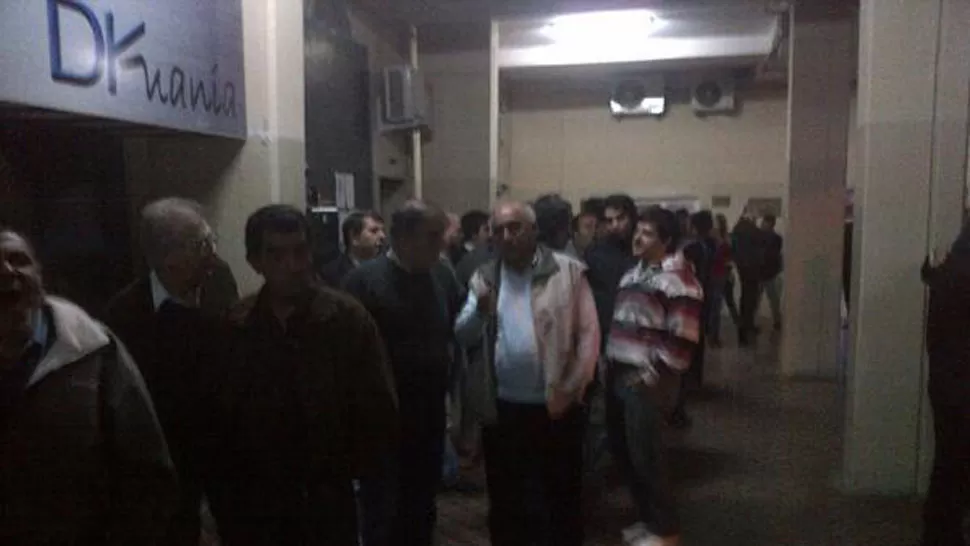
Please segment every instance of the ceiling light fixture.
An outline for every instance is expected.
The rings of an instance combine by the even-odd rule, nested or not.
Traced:
[[[616,42],[628,42],[632,40],[642,39],[656,31],[664,24],[653,12],[645,10],[623,10],[569,14],[556,17],[541,29],[542,34],[558,43],[573,42],[585,42],[590,40]]]

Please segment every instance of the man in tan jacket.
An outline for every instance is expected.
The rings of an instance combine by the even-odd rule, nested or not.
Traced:
[[[581,405],[583,393],[593,377],[600,346],[600,333],[593,297],[581,262],[536,243],[536,215],[530,206],[520,203],[499,204],[493,215],[493,230],[499,257],[481,266],[470,281],[468,300],[456,323],[456,337],[466,345],[483,337],[482,357],[469,363],[468,380],[472,384],[466,402],[484,423],[483,440],[490,505],[489,524],[492,543],[506,545],[549,544],[581,546],[583,539],[583,522],[581,506],[582,448],[585,415]],[[532,506],[530,494],[539,489],[545,506]],[[537,511],[543,515],[537,522],[532,516]]]

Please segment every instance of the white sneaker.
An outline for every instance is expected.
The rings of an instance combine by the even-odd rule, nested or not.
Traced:
[[[630,546],[638,545],[638,541],[651,536],[644,522],[638,522],[633,525],[624,529],[622,535],[624,543]]]

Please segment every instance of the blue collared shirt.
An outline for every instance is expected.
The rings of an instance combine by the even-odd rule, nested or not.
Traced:
[[[535,331],[532,304],[532,289],[533,271],[531,267],[521,273],[502,266],[500,273],[501,277],[497,306],[497,332],[495,362],[498,397],[503,400],[520,403],[543,404],[546,400],[544,372],[539,357],[538,345]]]
[[[23,362],[22,364],[29,364],[33,365],[40,362],[45,355],[48,348],[48,340],[50,329],[49,321],[46,313],[42,307],[38,307],[31,314],[32,335],[27,345],[27,349],[25,352],[25,358],[31,359],[33,352],[33,347],[38,346],[40,352],[36,356],[36,362]]]
[[[186,307],[198,307],[198,295],[195,302],[187,302],[179,300],[170,294],[170,293],[164,286],[154,271],[150,271],[150,283],[153,305],[153,309],[157,312],[166,301],[170,300]]]

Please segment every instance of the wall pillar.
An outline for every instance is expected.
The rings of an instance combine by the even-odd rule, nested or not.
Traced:
[[[782,370],[786,375],[834,378],[839,377],[838,354],[840,335],[841,275],[849,117],[855,62],[853,46],[854,19],[842,2],[798,3],[792,10],[789,97],[789,189],[786,225],[784,288],[784,327],[782,341]]]
[[[925,355],[923,333],[926,296],[919,274],[920,264],[932,247],[945,248],[957,233],[962,215],[966,177],[968,91],[970,86],[970,9],[966,0],[861,0],[859,88],[858,99],[859,153],[853,166],[859,182],[856,192],[851,332],[852,350],[847,376],[847,400],[843,484],[848,491],[910,494],[924,487],[932,449],[928,405],[925,398]]]

